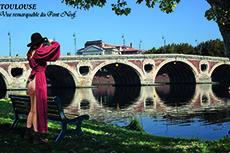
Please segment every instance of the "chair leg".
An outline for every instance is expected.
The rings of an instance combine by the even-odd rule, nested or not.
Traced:
[[[55,142],[59,142],[63,140],[65,136],[65,134],[62,129],[60,133],[58,136],[55,141]]]
[[[60,141],[62,141],[64,138],[66,134],[67,128],[67,124],[62,124],[62,129],[57,138],[55,142]]]
[[[78,137],[79,137],[80,140],[84,140],[85,138],[81,129],[81,123],[76,123],[77,127],[76,128],[77,133],[76,131]]]
[[[19,121],[18,119],[15,119],[11,126],[10,126],[9,130],[10,130],[14,129],[17,125]]]

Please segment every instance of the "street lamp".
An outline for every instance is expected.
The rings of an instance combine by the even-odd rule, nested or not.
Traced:
[[[166,46],[166,40],[164,36],[162,38],[164,41],[164,48],[166,54],[165,44]]]
[[[75,33],[73,34],[74,40],[75,51],[75,55],[77,55],[76,48],[76,37]]]
[[[122,35],[123,41],[123,45],[124,55],[125,53],[125,41],[124,34]]]
[[[199,51],[198,44],[198,40],[196,38],[195,42],[197,43],[197,53],[199,56]]]
[[[140,40],[139,47],[139,54],[140,52],[142,40]]]
[[[9,38],[9,56],[11,56],[11,38],[10,31],[8,32]]]

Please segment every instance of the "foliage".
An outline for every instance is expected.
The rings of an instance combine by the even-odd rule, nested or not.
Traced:
[[[149,8],[154,8],[155,4],[158,3],[159,3],[159,7],[161,10],[162,11],[166,13],[170,13],[174,11],[174,9],[176,6],[180,1],[181,0],[136,0],[136,4],[140,4],[144,1],[145,1],[145,5]],[[76,9],[81,9],[88,10],[92,7],[96,6],[101,7],[106,6],[104,5],[108,2],[105,0],[62,0],[62,3],[64,3],[67,5],[68,5],[78,8]],[[131,13],[131,8],[129,7],[127,7],[127,1],[125,0],[117,0],[117,2],[113,4],[111,4],[112,10],[118,15],[127,15]]]
[[[219,39],[215,39],[217,40],[211,40],[204,42],[200,43],[196,48],[195,46],[195,50],[198,54],[202,55],[211,56],[221,57],[225,57],[226,55],[225,49],[224,42]]]
[[[156,53],[156,48],[154,46],[153,48],[144,52],[143,54],[152,54]]]
[[[214,0],[214,3],[213,0],[208,0],[208,2],[211,6],[211,8],[205,12],[205,16],[209,21],[212,20],[222,25],[225,25],[230,24],[230,9],[229,11],[230,2],[228,0],[224,0],[221,2],[217,2],[217,0]]]
[[[145,131],[141,125],[140,126],[140,121],[138,120],[137,119],[135,116],[131,116],[130,119],[130,123],[126,126],[124,128],[129,130],[140,131],[145,132]]]
[[[224,25],[229,24],[230,19],[229,2],[225,0],[225,2],[220,3],[216,2],[219,0],[207,0],[207,1],[211,6],[211,8],[205,12],[205,17],[209,20],[213,20]],[[157,2],[162,12],[169,13],[175,12],[174,11],[174,9],[181,0],[136,0],[136,4],[146,3],[144,4],[149,8],[154,8]],[[81,9],[88,10],[92,7],[96,6],[101,7],[105,6],[107,2],[106,0],[62,0],[62,3],[75,7],[78,9]],[[127,0],[117,0],[117,2],[112,4],[111,5],[113,12],[114,10],[117,15],[127,15],[131,13],[131,8],[126,6],[128,5]]]
[[[0,99],[0,116],[3,117],[7,118],[15,116],[14,115],[14,113],[12,107],[12,101],[11,103],[10,99]]]
[[[145,52],[144,54],[158,54],[171,53],[184,54],[201,55],[209,56],[224,57],[226,56],[224,42],[219,39],[215,39],[217,40],[211,40],[204,42],[200,43],[198,46],[194,47],[193,46],[188,44],[188,43],[173,44],[169,44],[165,46],[163,46],[158,49],[157,49],[154,47],[151,49]]]
[[[184,43],[176,44],[172,43],[174,44],[170,44],[163,46],[156,50],[154,46],[153,49],[149,50],[146,52],[144,53],[147,54],[152,54],[150,53],[154,54],[152,53],[158,54],[169,53],[188,54],[195,54],[195,51],[192,45],[187,44],[189,43]]]

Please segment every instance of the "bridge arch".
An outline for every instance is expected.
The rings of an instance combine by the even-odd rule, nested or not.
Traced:
[[[4,70],[5,69],[0,68],[0,89],[7,89],[9,82],[8,78],[10,78],[9,74]]]
[[[92,76],[91,81],[92,81],[94,76],[95,76],[98,71],[106,71],[110,72],[114,79],[115,83],[115,85],[141,85],[143,78],[144,77],[142,72],[139,67],[138,67],[134,64],[130,62],[113,61],[111,62],[104,62],[100,64],[91,72]]]
[[[77,75],[75,71],[69,65],[62,63],[54,63],[56,64],[51,63],[49,64],[48,64],[45,72],[47,81],[47,86],[50,87],[76,87],[77,83],[76,75],[77,77]]]
[[[195,83],[197,82],[196,79],[199,73],[198,72],[194,65],[189,62],[190,61],[184,60],[177,60],[173,59],[175,60],[169,60],[163,61],[155,70],[155,74],[154,72],[153,76],[156,81],[156,76],[160,73],[167,72],[167,75],[168,73],[170,83]]]
[[[213,83],[214,82],[230,82],[230,66],[229,64],[225,64],[219,63],[214,66],[213,67],[210,72],[211,78]]]

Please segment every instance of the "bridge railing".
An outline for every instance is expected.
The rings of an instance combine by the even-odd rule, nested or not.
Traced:
[[[220,61],[229,62],[229,58],[224,57],[220,57],[204,56],[198,55],[180,54],[130,54],[128,55],[71,55],[65,55],[60,57],[59,60],[101,60],[120,59],[162,59],[171,58],[175,58],[175,60],[180,59],[192,59],[201,60],[216,61]],[[0,58],[0,62],[23,62],[27,61],[27,60],[26,56],[5,56],[1,57]]]

